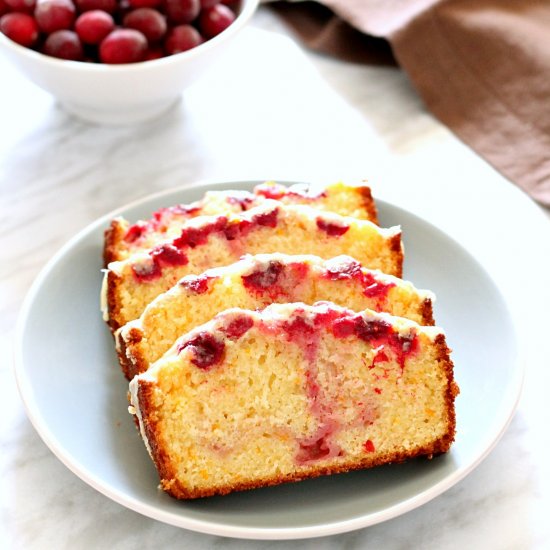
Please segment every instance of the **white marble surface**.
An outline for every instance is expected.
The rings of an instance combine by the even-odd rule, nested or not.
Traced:
[[[187,91],[183,102],[163,118],[136,128],[105,128],[87,125],[65,114],[50,97],[19,76],[0,57],[0,275],[0,342],[3,351],[0,361],[0,495],[1,513],[0,548],[251,548],[331,548],[515,549],[548,548],[550,496],[548,388],[550,383],[547,312],[550,306],[548,283],[550,275],[550,212],[538,207],[484,163],[427,113],[403,74],[397,69],[349,65],[301,51],[269,12],[261,10],[231,56],[208,77]],[[465,243],[488,267],[507,297],[525,337],[526,382],[516,415],[498,445],[468,477],[431,502],[402,516],[359,531],[319,539],[281,542],[234,540],[191,532],[148,519],[109,500],[76,477],[49,451],[28,421],[14,381],[12,362],[14,326],[27,289],[44,264],[66,240],[99,216],[145,194],[202,179],[326,179],[368,177],[376,194],[416,211]]]

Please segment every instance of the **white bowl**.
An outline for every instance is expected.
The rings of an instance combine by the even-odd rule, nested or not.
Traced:
[[[241,10],[233,23],[222,33],[189,51],[155,60],[129,64],[113,65],[99,64],[62,60],[42,54],[19,45],[0,33],[0,50],[17,68],[23,75],[40,87],[55,96],[66,110],[88,121],[103,124],[129,124],[141,122],[159,115],[173,105],[179,98],[182,92],[223,55],[229,44],[242,29],[256,10],[259,0],[242,0]]]

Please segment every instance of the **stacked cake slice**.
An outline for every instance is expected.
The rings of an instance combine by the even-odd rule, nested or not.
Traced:
[[[118,217],[106,232],[104,257],[107,262],[102,293],[103,316],[114,334],[120,365],[131,386],[131,410],[136,416],[144,442],[157,467],[163,488],[176,498],[193,498],[262,486],[446,452],[455,438],[454,398],[458,390],[453,378],[453,367],[442,330],[433,326],[432,295],[401,279],[403,260],[400,228],[380,229],[370,188],[339,183],[321,188],[267,184],[257,186],[252,193],[233,191],[207,193],[198,203],[162,208],[149,219],[132,225]]]

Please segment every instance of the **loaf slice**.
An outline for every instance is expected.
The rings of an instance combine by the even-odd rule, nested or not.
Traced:
[[[277,484],[328,474],[392,463],[420,456],[431,457],[449,450],[455,434],[454,400],[458,390],[453,378],[453,366],[443,333],[436,327],[422,327],[411,321],[369,311],[358,313],[325,302],[310,306],[299,304],[275,304],[259,312],[237,309],[228,310],[177,340],[172,348],[148,370],[130,381],[131,412],[135,413],[144,442],[158,470],[162,488],[176,498],[188,499]]]
[[[362,265],[401,277],[403,257],[400,227],[383,229],[369,221],[346,217],[300,205],[285,205],[277,201],[266,199],[261,205],[240,214],[198,217],[187,222],[176,239],[157,246],[147,252],[136,253],[126,260],[109,264],[105,274],[102,295],[104,317],[113,332],[128,322],[139,317],[148,303],[171,287],[182,277],[189,274],[199,274],[208,268],[231,264],[247,253],[253,254],[278,252],[292,254],[312,254],[327,258],[345,254],[356,258]]]
[[[341,256],[328,260],[312,255],[295,256],[276,253],[254,256],[248,255],[236,263],[182,278],[174,287],[159,296],[146,307],[140,318],[126,324],[116,334],[117,348],[122,369],[128,379],[145,370],[168,350],[178,336],[209,320],[221,311],[233,307],[248,309],[260,309],[274,302],[300,302],[311,303],[327,300],[357,311],[368,309],[383,311],[408,318],[423,325],[433,325],[432,304],[434,297],[431,292],[417,289],[409,282],[362,267],[358,261],[348,256]]]
[[[295,184],[288,187],[274,182],[267,182],[256,186],[252,192],[237,190],[206,192],[201,200],[188,204],[180,204],[160,209],[154,212],[151,218],[131,224],[122,217],[114,218],[105,233],[104,248],[104,265],[107,266],[110,262],[123,260],[137,252],[147,250],[160,243],[176,237],[186,221],[198,216],[237,213],[257,206],[265,199],[275,199],[286,204],[305,204],[315,208],[378,223],[377,211],[370,187],[364,184],[351,185],[340,182],[324,186],[317,186],[309,184]]]

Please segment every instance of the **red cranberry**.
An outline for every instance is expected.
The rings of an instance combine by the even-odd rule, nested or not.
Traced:
[[[164,44],[165,50],[168,55],[172,55],[189,50],[199,45],[203,42],[203,39],[199,32],[192,26],[187,24],[185,25],[179,25],[173,28],[169,31]]]
[[[212,278],[210,277],[202,275],[200,276],[189,276],[182,279],[179,283],[183,287],[190,292],[198,295],[203,294],[208,291],[209,285],[209,280]]]
[[[355,332],[358,338],[368,342],[368,341],[377,340],[383,338],[388,338],[393,332],[390,324],[381,320],[367,320],[359,316],[356,320]]]
[[[162,4],[162,0],[129,0],[129,3],[132,8],[143,8],[141,7],[155,8],[161,5]]]
[[[164,10],[169,20],[174,24],[184,24],[189,23],[196,19],[200,12],[200,0],[164,0]]]
[[[162,58],[165,54],[163,48],[160,46],[153,46],[155,47],[150,47],[147,51],[144,58],[144,61],[154,60]]]
[[[230,8],[222,4],[218,4],[210,8],[206,9],[201,12],[199,19],[199,27],[203,35],[209,38],[211,38],[223,32],[235,19],[235,14]]]
[[[10,10],[9,6],[5,3],[5,0],[0,0],[0,16],[1,16],[9,11],[11,11]]]
[[[95,45],[100,43],[114,28],[115,24],[112,16],[108,13],[101,10],[91,10],[80,15],[75,22],[75,30],[83,43]]]
[[[271,261],[265,269],[256,271],[242,277],[243,283],[246,288],[256,290],[260,290],[268,288],[275,284],[278,280],[284,268],[283,263],[276,261]]]
[[[46,34],[50,34],[58,30],[71,29],[73,25],[76,15],[76,10],[72,0],[38,0],[34,13],[36,21],[41,30]]]
[[[123,20],[123,26],[127,28],[131,28],[142,32],[149,42],[155,42],[160,40],[165,35],[167,28],[166,18],[159,12],[154,9],[145,7],[133,10],[126,15]]]
[[[260,226],[265,226],[273,228],[277,226],[278,212],[278,208],[276,208],[269,212],[264,213],[253,216],[252,222]]]
[[[7,13],[0,18],[0,31],[13,41],[23,46],[28,47],[32,46],[38,41],[39,31],[36,21],[28,14],[14,12],[12,13]]]
[[[153,258],[154,262],[160,266],[182,266],[188,264],[188,259],[185,253],[170,244],[164,244],[156,247],[150,252],[150,256]]]
[[[221,0],[200,0],[200,3],[201,9],[207,9],[212,7],[217,4],[221,2]]]
[[[83,12],[95,10],[100,10],[108,12],[106,13],[114,14],[117,10],[118,6],[117,4],[117,0],[75,0],[79,12]]]
[[[79,61],[83,60],[83,52],[82,45],[78,36],[74,31],[63,29],[51,33],[46,40],[43,47],[43,52],[48,55],[62,59],[68,60]]]
[[[189,347],[192,355],[191,361],[194,365],[202,369],[206,369],[222,361],[225,347],[224,341],[218,341],[210,332],[200,332],[198,335],[180,345],[177,352],[180,352]]]
[[[143,60],[145,56],[147,48],[147,40],[141,32],[133,29],[117,29],[112,32],[101,42],[99,51],[100,59],[103,63],[110,64],[120,64],[137,62]]]
[[[36,0],[3,0],[0,4],[3,3],[12,10],[17,12],[32,13],[36,3]]]
[[[231,320],[224,328],[223,330],[226,335],[229,339],[236,340],[242,337],[253,325],[253,319],[248,315],[240,315]]]
[[[321,218],[318,218],[316,223],[318,228],[326,232],[330,236],[339,237],[346,233],[349,229],[349,225],[340,225],[329,222]]]

